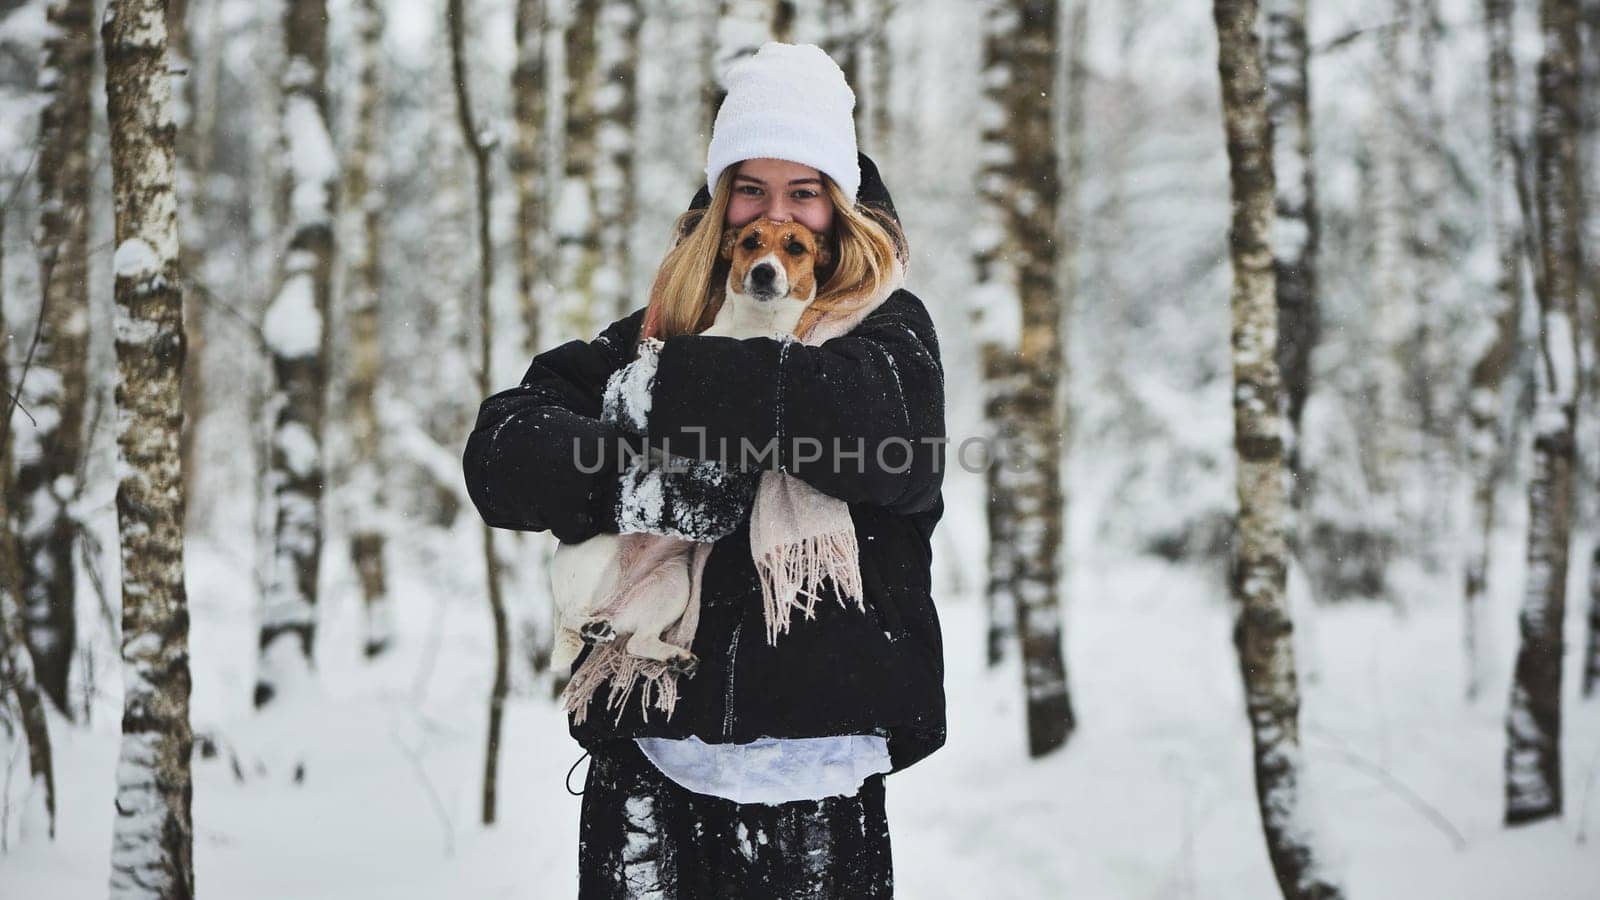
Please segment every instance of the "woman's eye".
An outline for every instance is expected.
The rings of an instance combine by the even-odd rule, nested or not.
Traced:
[[[791,242],[786,249],[792,255],[801,255],[806,252],[806,248],[801,244],[797,242]]]
[[[760,193],[761,189],[755,186],[746,184],[748,185],[743,185],[738,188],[739,191],[745,193],[749,196],[755,196]]]
[[[818,194],[816,192],[808,189],[795,192],[794,197],[801,200],[806,200],[815,198]]]

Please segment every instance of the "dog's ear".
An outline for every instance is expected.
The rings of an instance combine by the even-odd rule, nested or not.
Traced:
[[[813,232],[816,249],[816,258],[815,265],[820,268],[830,266],[833,260],[833,253],[831,244],[827,236],[819,233]]]
[[[732,260],[733,249],[740,232],[739,228],[731,227],[724,229],[721,240],[719,252],[720,258],[726,260]]]

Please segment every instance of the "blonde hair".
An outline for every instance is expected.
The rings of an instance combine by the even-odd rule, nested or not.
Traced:
[[[720,258],[719,251],[734,178],[739,166],[723,169],[706,208],[689,210],[679,216],[674,225],[675,241],[663,259],[653,283],[639,339],[697,333],[711,325],[724,299],[729,263]],[[797,323],[795,333],[803,337],[816,322],[834,310],[852,310],[878,296],[904,269],[910,257],[903,230],[888,208],[869,201],[851,202],[829,175],[821,174],[825,193],[834,207],[832,264],[818,272],[818,294]]]

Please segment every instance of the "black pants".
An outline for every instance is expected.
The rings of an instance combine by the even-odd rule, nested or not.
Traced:
[[[794,801],[776,805],[746,804],[686,790],[659,771],[630,738],[612,741],[591,757],[582,802],[579,855],[579,900],[619,900],[624,897],[675,900],[828,898],[892,898],[892,864],[884,801],[884,774],[869,775],[855,796]]]

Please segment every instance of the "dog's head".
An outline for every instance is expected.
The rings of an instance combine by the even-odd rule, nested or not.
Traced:
[[[762,302],[791,297],[806,302],[814,299],[816,288],[816,271],[830,264],[831,258],[827,242],[819,235],[799,223],[760,218],[738,228],[729,228],[724,231],[721,244],[721,257],[730,261],[728,292],[743,294]]]

